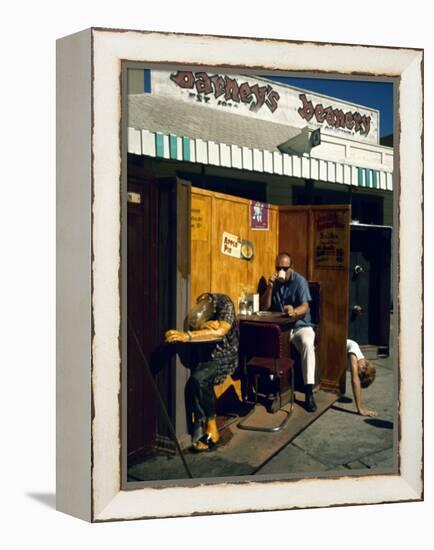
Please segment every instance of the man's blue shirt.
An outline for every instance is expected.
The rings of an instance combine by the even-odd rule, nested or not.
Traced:
[[[293,270],[291,278],[283,283],[276,281],[273,287],[270,311],[283,311],[283,306],[291,305],[295,308],[306,302],[311,302],[311,296],[308,283],[304,277]],[[310,311],[308,311],[303,319],[295,321],[294,326],[294,330],[308,326],[312,326]]]

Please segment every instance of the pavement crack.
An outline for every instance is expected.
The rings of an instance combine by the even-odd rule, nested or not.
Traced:
[[[372,468],[360,460],[354,460],[356,461],[352,461],[349,463],[342,464],[341,466],[349,470],[355,470],[360,469],[360,467],[358,468],[350,465],[354,463],[354,462],[358,462],[362,465],[367,469],[371,469]]]
[[[360,460],[358,461],[363,462],[363,460],[372,456],[388,450],[391,449],[393,450],[393,446],[390,446],[389,444],[389,446],[373,451],[364,455],[363,455],[356,460]]]
[[[329,467],[329,466],[333,466],[333,464],[327,463],[320,459],[316,456],[310,453],[305,449],[302,447],[293,442],[289,443],[291,445],[305,454],[310,458],[323,465]]]

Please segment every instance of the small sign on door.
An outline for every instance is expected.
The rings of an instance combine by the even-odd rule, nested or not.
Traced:
[[[319,213],[316,218],[315,230],[315,265],[317,268],[338,269],[345,269],[347,259],[345,249],[345,229],[344,216],[343,212],[331,212]]]
[[[208,223],[209,217],[209,203],[205,198],[193,196],[192,198],[191,211],[191,237],[192,241],[207,241],[209,237],[209,227]]]
[[[258,230],[269,230],[269,208],[268,204],[256,201],[251,201],[250,206],[250,225],[251,229]]]
[[[129,192],[127,193],[128,197],[128,202],[130,203],[137,204],[141,204],[141,197],[140,193],[133,192]]]
[[[236,258],[241,258],[241,239],[237,236],[224,232],[222,239],[222,245],[221,249],[222,253]]]

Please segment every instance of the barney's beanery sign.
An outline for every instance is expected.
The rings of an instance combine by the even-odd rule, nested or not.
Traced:
[[[176,103],[183,102],[219,111],[290,126],[301,129],[307,126],[312,129],[320,128],[322,133],[334,136],[347,137],[363,142],[379,143],[379,110],[308,91],[263,77],[251,75],[233,74],[201,70],[195,71],[170,71],[152,70],[151,75],[151,94]]]
[[[299,116],[307,121],[313,120],[320,124],[325,124],[332,128],[339,128],[351,130],[364,136],[368,135],[370,130],[371,116],[362,115],[360,112],[349,110],[345,112],[342,108],[335,108],[331,105],[326,105],[319,103],[314,104],[311,100],[308,100],[305,94],[300,94],[299,97],[303,105],[298,110]]]
[[[179,71],[170,75],[170,79],[179,87],[185,89],[194,89],[198,95],[199,99],[204,102],[209,102],[212,96],[215,99],[221,98],[225,100],[237,103],[241,102],[249,106],[250,111],[259,111],[264,105],[273,113],[277,108],[280,95],[271,85],[260,86],[257,84],[250,84],[245,80],[241,80],[224,75],[215,74],[211,75],[206,72]]]

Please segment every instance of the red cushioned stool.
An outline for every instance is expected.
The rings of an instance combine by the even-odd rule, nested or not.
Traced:
[[[286,415],[283,421],[277,426],[271,427],[252,426],[244,422],[254,411],[254,407],[249,413],[237,426],[242,429],[255,431],[274,432],[281,431],[288,421],[293,409],[294,397],[294,382],[293,367],[294,361],[283,354],[283,335],[279,326],[271,323],[249,322],[240,322],[240,355],[247,388],[246,402],[253,393],[254,404],[258,403],[259,399],[268,403],[267,410],[272,413],[282,411]],[[289,412],[281,407],[290,402],[291,406]]]

